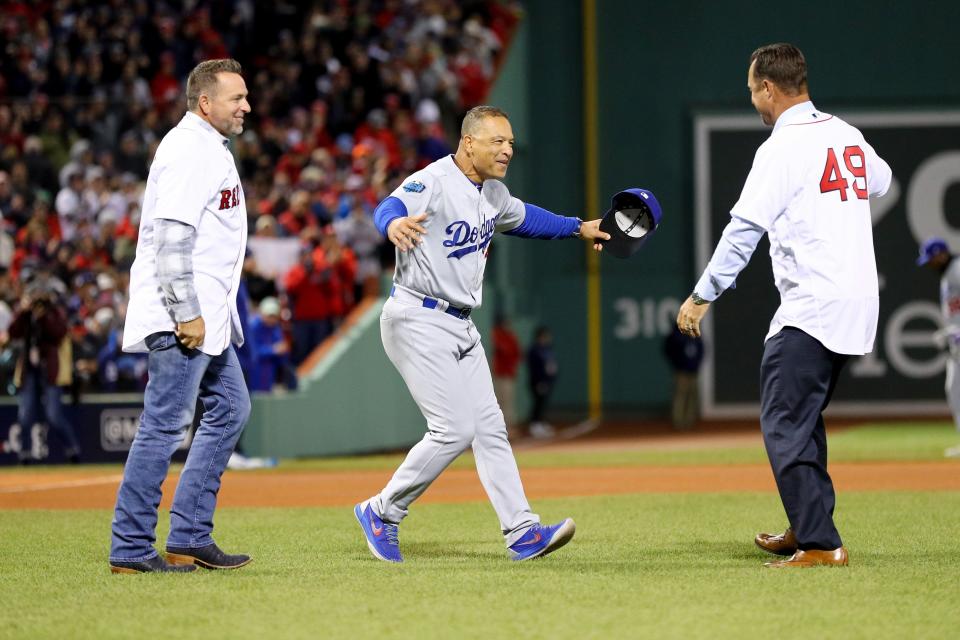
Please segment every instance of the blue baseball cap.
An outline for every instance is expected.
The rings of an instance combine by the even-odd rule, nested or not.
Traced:
[[[942,253],[949,253],[949,248],[945,240],[939,237],[931,237],[923,242],[919,250],[919,256],[916,261],[917,265],[921,266],[926,264],[936,256]]]
[[[599,228],[611,236],[610,240],[603,241],[605,251],[618,258],[627,258],[639,250],[655,232],[659,226],[662,218],[662,209],[654,194],[647,189],[631,188],[617,193],[612,199],[611,207],[603,217]]]

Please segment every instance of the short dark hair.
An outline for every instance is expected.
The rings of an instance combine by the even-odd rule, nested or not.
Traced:
[[[486,105],[480,105],[470,109],[465,116],[462,122],[461,129],[461,137],[471,135],[475,132],[480,121],[485,118],[496,117],[509,118],[506,112],[497,107]]]
[[[242,74],[242,69],[240,63],[233,59],[214,59],[201,62],[190,72],[187,81],[186,95],[187,99],[187,108],[192,111],[197,109],[200,95],[204,93],[210,94],[215,93],[217,85],[217,73],[231,73]]]
[[[776,43],[760,47],[751,54],[750,63],[755,63],[754,70],[754,76],[755,80],[766,79],[771,81],[791,96],[808,91],[807,80],[807,67],[803,53],[794,45],[786,43]]]

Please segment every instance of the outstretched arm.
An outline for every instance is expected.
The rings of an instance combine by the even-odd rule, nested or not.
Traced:
[[[589,240],[609,239],[609,235],[599,230],[600,219],[585,222],[578,218],[558,215],[535,205],[524,203],[524,218],[520,225],[504,232],[508,235],[531,238],[552,239],[564,238],[577,236]],[[595,248],[603,246],[595,242]]]
[[[764,232],[759,226],[737,217],[733,216],[724,231],[712,257],[691,295],[682,305],[677,320],[678,327],[684,334],[695,337],[700,337],[700,323],[709,308],[709,304],[728,288],[735,286],[735,280],[740,271],[745,267]]]

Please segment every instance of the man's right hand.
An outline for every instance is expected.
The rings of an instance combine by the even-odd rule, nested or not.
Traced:
[[[421,237],[427,233],[425,229],[420,223],[424,221],[427,217],[427,213],[422,213],[415,216],[407,216],[397,218],[390,222],[387,229],[387,238],[397,247],[403,252],[412,249],[423,241]]]
[[[175,332],[177,338],[183,346],[189,349],[195,349],[204,343],[205,335],[205,324],[202,317],[198,317],[190,321],[178,323]]]

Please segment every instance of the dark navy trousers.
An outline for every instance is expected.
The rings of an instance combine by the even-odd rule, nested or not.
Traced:
[[[843,544],[833,521],[835,494],[832,481],[827,471],[827,449],[826,432],[822,413],[828,405],[841,371],[849,356],[832,352],[811,336],[797,328],[786,327],[766,342],[761,367],[761,424],[764,442],[783,504],[800,549],[836,549]]]

